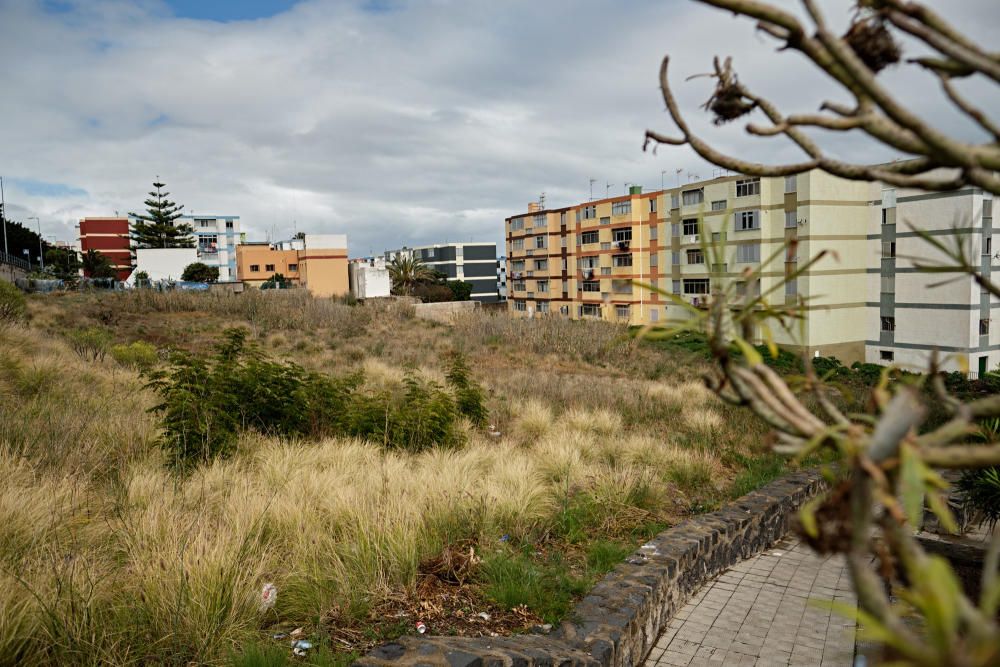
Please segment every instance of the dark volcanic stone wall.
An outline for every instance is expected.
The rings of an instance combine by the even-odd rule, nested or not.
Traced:
[[[452,667],[489,667],[505,665],[516,667],[593,665],[627,667],[640,664],[671,617],[704,583],[736,563],[766,549],[787,533],[796,510],[823,487],[818,472],[805,471],[791,474],[741,498],[718,511],[689,519],[667,530],[645,544],[600,581],[576,607],[570,621],[549,635],[529,635],[500,638],[411,637],[380,646],[355,664],[369,666],[448,665]]]

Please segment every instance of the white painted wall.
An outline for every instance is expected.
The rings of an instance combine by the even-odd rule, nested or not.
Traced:
[[[351,295],[358,299],[386,297],[390,296],[391,280],[384,259],[378,258],[373,262],[363,261],[353,261],[348,264]]]
[[[199,261],[197,249],[193,248],[151,248],[147,249],[136,249],[136,272],[145,271],[152,281],[165,280],[179,281],[184,270],[189,265]]]

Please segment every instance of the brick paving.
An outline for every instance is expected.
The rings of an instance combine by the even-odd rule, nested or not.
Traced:
[[[647,657],[645,667],[705,667],[709,666],[764,667],[791,665],[805,667],[849,667],[854,663],[856,622],[809,603],[808,600],[836,600],[856,604],[843,558],[818,556],[791,537],[786,537],[770,550],[736,565],[702,588],[672,619]]]

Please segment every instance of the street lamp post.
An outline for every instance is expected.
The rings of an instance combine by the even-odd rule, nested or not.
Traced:
[[[38,229],[39,251],[39,259],[42,273],[45,269],[44,261],[43,242],[41,231],[40,223],[40,219],[36,216],[32,216],[27,218],[29,220],[35,218]]]

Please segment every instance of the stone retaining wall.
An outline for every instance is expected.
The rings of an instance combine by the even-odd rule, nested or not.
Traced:
[[[810,470],[791,474],[737,500],[721,510],[689,519],[663,532],[637,550],[597,584],[590,594],[577,605],[570,620],[549,635],[527,635],[502,638],[406,637],[377,648],[355,664],[369,666],[448,665],[452,667],[473,667],[596,666],[629,667],[641,664],[669,619],[704,583],[740,561],[764,551],[788,532],[797,508],[823,488],[820,475]]]

